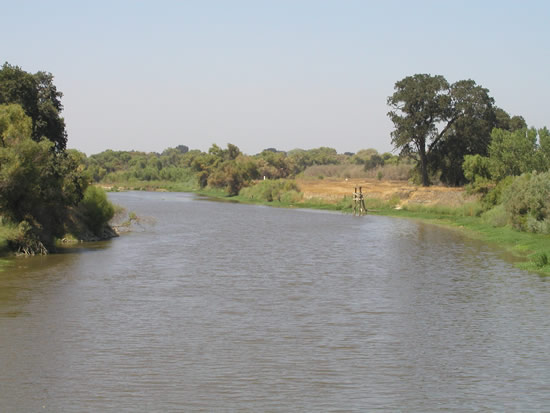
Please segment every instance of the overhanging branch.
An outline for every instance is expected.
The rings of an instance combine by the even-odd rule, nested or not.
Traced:
[[[438,135],[434,140],[429,146],[428,148],[428,152],[431,152],[433,148],[440,141],[444,135],[459,117],[460,116],[455,116],[455,117],[451,119]]]

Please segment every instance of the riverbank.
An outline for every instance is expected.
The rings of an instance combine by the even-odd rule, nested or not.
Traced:
[[[509,226],[495,227],[480,217],[481,207],[477,197],[468,194],[463,188],[433,187],[417,187],[402,181],[381,181],[360,179],[362,180],[296,180],[302,194],[302,200],[292,202],[277,200],[269,201],[252,199],[241,196],[227,197],[221,192],[210,191],[207,195],[218,199],[288,208],[307,208],[338,211],[352,214],[353,208],[352,194],[356,186],[362,186],[368,213],[371,214],[419,220],[440,226],[460,231],[470,237],[481,240],[504,249],[518,258],[516,267],[544,275],[550,275],[550,235],[531,233],[517,231]]]
[[[73,207],[67,209],[61,228],[63,230],[56,233],[63,236],[55,235],[50,232],[41,235],[52,241],[45,245],[35,233],[26,233],[22,228],[22,224],[17,225],[5,220],[0,215],[0,259],[15,255],[45,255],[55,251],[60,247],[66,244],[85,242],[94,242],[107,240],[118,237],[118,232],[107,222],[103,222],[105,218],[101,217],[97,218],[98,210],[94,210],[96,220],[92,223],[82,210]],[[2,271],[2,262],[0,262],[0,271]]]
[[[230,197],[221,189],[199,189],[171,182],[138,182],[131,185],[102,185],[105,189],[113,191],[126,190],[143,190],[185,192],[191,192],[221,201],[263,205],[284,208],[305,208],[338,211],[351,214],[353,206],[352,196],[355,187],[361,186],[369,214],[415,219],[460,231],[471,237],[490,243],[508,251],[519,259],[515,266],[544,275],[550,275],[550,236],[517,231],[508,226],[496,227],[484,221],[480,216],[481,207],[476,197],[470,195],[462,188],[454,188],[434,186],[426,188],[412,185],[404,181],[382,181],[374,179],[298,179],[293,181],[299,189],[299,196],[294,195],[289,197],[281,195],[270,200],[259,197],[238,195]]]

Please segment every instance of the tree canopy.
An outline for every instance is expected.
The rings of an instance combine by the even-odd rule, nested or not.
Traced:
[[[461,80],[451,85],[442,75],[416,74],[396,82],[394,95],[389,96],[387,102],[392,110],[388,114],[396,129],[391,133],[393,145],[403,153],[417,158],[421,176],[421,184],[427,187],[430,183],[429,172],[436,169],[441,171],[442,180],[455,185],[463,181],[461,165],[465,154],[485,153],[490,140],[490,133],[495,123],[493,100],[488,94],[488,90],[478,85],[472,80]],[[455,176],[457,170],[459,175]]]
[[[17,66],[13,66],[6,62],[0,70],[0,104],[19,104],[32,121],[32,128],[31,137],[38,143],[44,136],[53,143],[56,151],[62,151],[66,148],[67,136],[64,119],[60,115],[63,109],[61,102],[62,93],[58,91],[53,82],[53,74],[41,71],[34,74],[26,72]]]
[[[54,238],[64,235],[64,227],[67,217],[68,207],[76,207],[81,200],[86,183],[77,169],[78,165],[71,153],[58,153],[53,150],[54,143],[46,139],[37,142],[31,139],[31,120],[25,114],[21,106],[14,104],[10,105],[0,105],[0,136],[2,143],[0,147],[0,215],[23,227],[25,241],[41,243],[47,247],[52,247]]]

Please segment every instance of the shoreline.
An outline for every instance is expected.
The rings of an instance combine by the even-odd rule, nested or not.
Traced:
[[[436,204],[407,204],[394,197],[388,196],[384,199],[374,197],[366,199],[368,214],[417,220],[444,228],[459,231],[468,237],[482,241],[501,249],[518,259],[512,264],[517,268],[544,276],[550,276],[550,236],[548,235],[517,231],[508,226],[502,227],[494,227],[483,222],[482,218],[475,216],[475,208],[467,203],[451,206]],[[311,196],[298,202],[267,201],[263,200],[246,198],[240,195],[234,196],[228,196],[223,190],[209,189],[203,190],[188,188],[186,190],[172,191],[170,187],[164,187],[153,185],[146,190],[192,193],[222,202],[235,202],[244,204],[259,205],[280,208],[292,208],[326,210],[352,214],[352,200],[342,195],[341,199],[334,198],[326,199],[319,197]],[[435,192],[439,191],[456,192],[457,188],[449,188],[433,187],[429,189],[418,187],[417,191]],[[121,190],[142,190],[146,188],[127,188],[117,187]]]
[[[516,231],[509,226],[501,227],[494,227],[483,222],[482,218],[475,216],[461,216],[432,211],[427,207],[422,211],[416,211],[394,205],[390,202],[376,198],[367,198],[367,214],[415,220],[452,230],[458,231],[468,237],[479,240],[499,248],[515,257],[518,261],[513,263],[514,267],[544,276],[550,276],[550,235]],[[319,198],[313,198],[297,203],[286,203],[279,201],[266,201],[245,199],[241,196],[229,197],[214,191],[189,191],[199,195],[206,196],[214,200],[247,204],[268,206],[279,208],[292,208],[326,210],[352,214],[351,207],[347,208],[341,203],[326,202]],[[373,204],[376,208],[368,207]]]
[[[368,192],[366,199],[368,214],[417,220],[460,232],[473,239],[477,239],[502,249],[519,260],[513,264],[518,268],[545,276],[550,276],[550,236],[548,235],[516,231],[509,226],[501,227],[494,227],[483,222],[482,218],[475,216],[475,208],[468,212],[469,203],[464,203],[452,206],[438,204],[437,201],[408,204],[401,199],[387,193],[384,198],[368,197]],[[222,202],[236,202],[245,204],[269,206],[279,208],[297,208],[335,211],[345,213],[352,213],[352,203],[351,199],[342,194],[340,199],[333,197],[326,199],[321,196],[310,196],[298,202],[267,201],[263,200],[246,198],[240,195],[234,196],[228,196],[223,190],[211,189],[202,190],[195,188],[189,188],[173,190],[174,185],[164,185],[158,182],[151,185],[145,185],[139,182],[137,187],[111,185],[119,190],[144,190],[192,193]],[[457,192],[457,188],[428,187],[430,188],[414,187],[415,192]],[[346,182],[352,190],[355,182]],[[404,187],[410,187],[404,182],[398,185]],[[312,180],[314,186],[320,183],[316,180]],[[365,184],[367,188],[372,181]],[[330,184],[332,180],[326,180]]]
[[[437,205],[422,207],[417,210],[409,209],[406,204],[404,206],[394,199],[367,198],[367,214],[417,220],[441,227],[458,231],[471,238],[477,239],[502,249],[517,258],[519,262],[514,262],[515,267],[544,276],[550,276],[550,236],[542,234],[530,233],[517,231],[507,226],[503,227],[494,227],[483,222],[482,218],[475,216],[473,212],[469,215],[462,215],[449,213],[458,211],[459,207],[446,207],[445,212],[437,211]],[[317,197],[311,197],[295,202],[269,201],[246,198],[240,195],[234,196],[228,196],[223,190],[190,188],[174,183],[167,185],[159,182],[155,182],[151,185],[126,186],[113,184],[109,185],[98,185],[109,191],[114,192],[123,191],[181,192],[194,194],[218,201],[267,206],[279,208],[328,210],[344,213],[352,213],[352,203],[351,198],[344,197],[340,200]],[[10,253],[4,250],[0,254],[0,259],[10,257]]]

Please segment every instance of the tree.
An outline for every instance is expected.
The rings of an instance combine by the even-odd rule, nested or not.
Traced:
[[[510,117],[509,113],[498,107],[494,107],[495,121],[495,125],[494,127],[510,131],[515,131],[519,129],[528,128],[527,124],[522,116],[517,116]]]
[[[53,83],[53,74],[39,71],[35,74],[31,74],[24,71],[19,67],[5,63],[0,70],[0,104],[19,104],[32,121],[32,139],[38,142],[44,137],[53,142],[56,151],[61,152],[66,148],[67,136],[64,119],[59,115],[63,109],[61,102],[62,95]]]
[[[362,149],[360,150],[356,153],[351,156],[350,161],[351,163],[355,164],[362,165],[366,164],[369,159],[374,155],[378,155],[378,151],[376,149],[370,148],[368,149]]]
[[[54,143],[45,138],[37,142],[32,139],[32,122],[20,105],[11,104],[9,105],[0,105],[0,215],[7,221],[17,225],[18,230],[15,238],[8,240],[13,249],[27,253],[46,252],[48,248],[53,247],[55,239],[65,235],[72,211],[77,207],[82,199],[88,183],[81,171],[85,158],[84,154],[74,150],[60,152],[54,151]]]
[[[437,125],[448,120],[449,115],[450,98],[448,94],[449,84],[443,76],[433,76],[426,74],[416,74],[396,82],[394,94],[388,98],[387,103],[392,109],[388,114],[396,129],[391,133],[393,145],[402,152],[417,155],[421,172],[422,186],[430,185],[428,174],[428,155],[434,143],[438,142],[442,135],[437,129]],[[432,145],[428,146],[431,141]]]
[[[499,181],[503,179],[507,176],[516,176],[536,170],[547,170],[549,166],[542,165],[540,161],[543,159],[538,155],[537,130],[534,128],[529,129],[525,128],[512,132],[500,129],[494,129],[491,135],[492,139],[489,148],[489,162],[491,175],[494,180]],[[545,129],[541,129],[542,141],[546,140]]]
[[[403,153],[416,157],[421,174],[422,185],[427,187],[430,183],[429,177],[430,165],[433,169],[438,167],[446,171],[460,169],[464,153],[476,153],[487,146],[489,139],[482,139],[478,136],[472,136],[468,129],[472,121],[491,123],[493,99],[488,96],[488,90],[479,86],[472,80],[463,80],[450,85],[444,77],[439,75],[417,74],[396,82],[394,94],[386,100],[392,110],[388,114],[396,129],[391,133],[393,145]],[[450,151],[456,156],[450,163],[436,162],[437,156]],[[479,134],[484,138],[484,134],[480,129]]]
[[[546,166],[546,170],[550,170],[550,131],[545,127],[538,130],[539,140],[539,148],[541,159],[542,164]]]
[[[266,148],[263,152],[256,156],[259,175],[272,179],[286,178],[293,172],[293,164],[287,156],[285,152],[277,151],[272,151]]]
[[[20,105],[14,104],[8,105],[0,105],[0,144],[2,147],[11,146],[25,138],[30,137],[32,132],[32,121],[24,112]]]
[[[175,147],[181,154],[184,154],[188,152],[189,151],[189,147],[185,145],[179,145]]]
[[[287,153],[288,160],[294,167],[293,173],[297,174],[303,171],[308,167],[314,165],[324,165],[341,163],[341,158],[335,149],[327,147],[321,147],[309,150],[297,149],[293,149]]]
[[[19,128],[17,140],[3,134],[2,138],[3,144],[0,148],[0,214],[7,219],[22,226],[24,230],[23,240],[32,242],[30,246],[18,245],[24,249],[42,250],[53,245],[54,238],[62,236],[69,206],[76,206],[80,200],[86,184],[77,170],[78,164],[72,154],[58,153],[52,150],[54,144],[46,139],[36,142],[30,138],[29,118],[26,122],[21,122],[7,131]],[[0,124],[5,120],[5,113],[17,111],[12,105],[4,106],[0,105]],[[25,116],[22,108],[18,107],[19,115],[14,117],[18,119]]]
[[[465,155],[463,165],[463,173],[466,179],[470,182],[469,189],[470,191],[475,192],[487,193],[492,186],[494,186],[491,178],[489,158],[478,154],[473,155]]]
[[[451,119],[452,124],[441,139],[433,146],[431,157],[429,161],[431,169],[441,171],[440,180],[446,184],[456,186],[463,185],[466,181],[463,172],[462,165],[465,156],[479,154],[483,156],[487,155],[487,149],[491,139],[491,132],[495,125],[495,115],[492,98],[488,95],[488,90],[479,86],[472,80],[463,80],[453,84],[450,89],[452,118]]]

